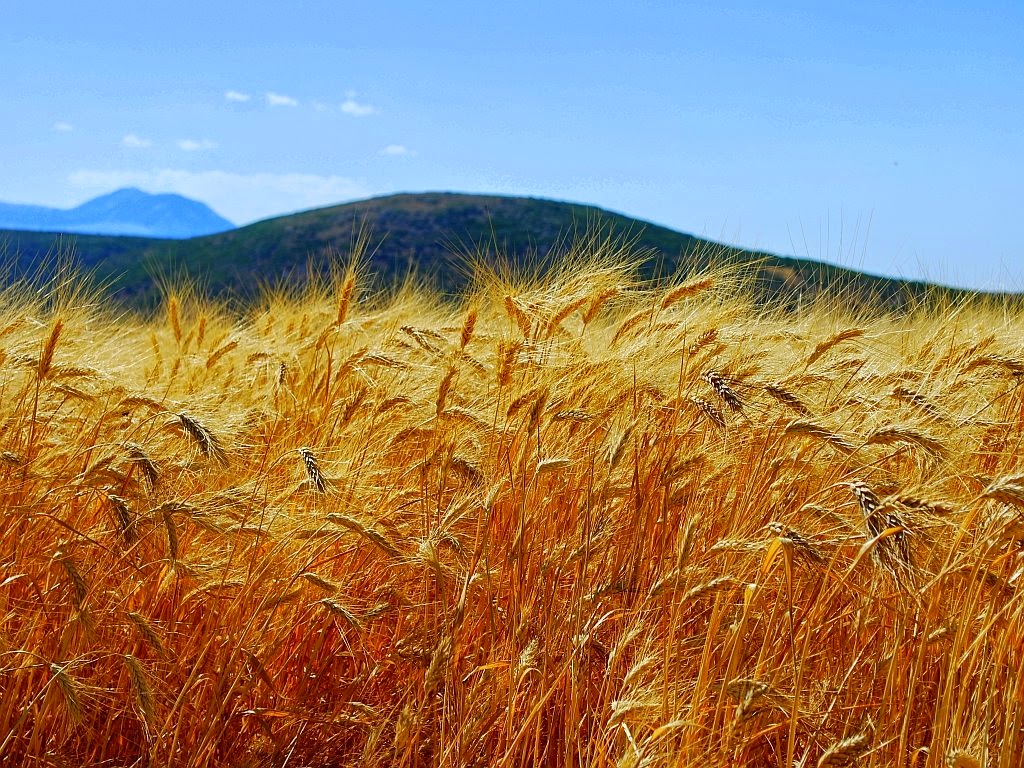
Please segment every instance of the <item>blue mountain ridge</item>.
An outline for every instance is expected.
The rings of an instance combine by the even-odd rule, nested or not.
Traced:
[[[216,213],[206,204],[175,194],[151,194],[135,188],[126,188],[92,199],[70,210],[41,206],[0,203],[0,229],[16,229],[26,231],[133,236],[172,239],[185,239],[224,232],[235,228],[234,224]]]

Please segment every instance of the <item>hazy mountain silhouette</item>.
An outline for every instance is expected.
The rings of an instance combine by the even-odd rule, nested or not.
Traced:
[[[205,204],[176,194],[150,194],[134,188],[126,188],[93,199],[71,209],[62,209],[40,206],[0,203],[0,229],[12,229],[45,232],[108,235],[126,235],[144,237],[181,239],[207,235],[233,229],[233,224],[217,214]]]

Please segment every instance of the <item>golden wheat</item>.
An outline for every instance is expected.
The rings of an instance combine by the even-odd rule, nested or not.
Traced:
[[[1024,664],[1019,551],[1024,538],[1022,319],[1019,308],[974,305],[882,315],[823,300],[798,310],[753,305],[741,273],[688,277],[661,288],[637,282],[606,243],[587,240],[561,270],[534,282],[484,274],[461,304],[408,286],[374,296],[358,260],[303,295],[270,295],[235,316],[183,289],[150,318],[114,313],[99,302],[45,301],[29,291],[9,289],[0,311],[0,765],[229,765],[506,766],[1017,765],[1024,746],[1017,670]]]

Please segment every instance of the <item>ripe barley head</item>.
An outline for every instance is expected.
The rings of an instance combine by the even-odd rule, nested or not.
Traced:
[[[229,463],[228,457],[226,452],[216,437],[197,419],[184,412],[175,413],[176,423],[186,435],[194,441],[203,455],[208,458],[212,458],[223,467],[227,467]]]
[[[326,493],[327,489],[327,484],[323,475],[316,457],[310,448],[306,447],[301,447],[297,450],[301,458],[309,481],[312,487],[319,493]]]
[[[720,374],[714,371],[708,371],[702,376],[711,387],[719,398],[723,401],[730,410],[739,413],[743,412],[743,404],[739,396],[733,388],[730,381]]]

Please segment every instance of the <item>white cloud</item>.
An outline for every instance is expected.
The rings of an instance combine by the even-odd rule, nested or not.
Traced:
[[[319,101],[313,101],[312,105],[315,111],[319,112],[323,112],[328,111],[329,107],[326,103]]]
[[[247,223],[276,215],[312,208],[321,207],[369,196],[370,192],[360,183],[347,177],[294,173],[277,174],[267,173],[243,174],[220,171],[193,172],[175,169],[164,169],[152,171],[99,171],[82,169],[73,173],[68,178],[70,185],[92,195],[105,193],[118,188],[132,186],[154,193],[173,192],[207,203],[216,211],[237,223]]]
[[[133,133],[129,133],[124,136],[121,142],[123,147],[134,149],[148,148],[152,146],[152,141],[148,139],[140,137]]]
[[[227,101],[238,102],[248,102],[251,98],[249,94],[234,90],[229,90],[225,92],[224,96]]]
[[[53,130],[55,131],[64,133],[73,131],[74,129],[73,125],[67,122],[60,121],[53,124]]]
[[[352,116],[361,117],[373,114],[377,111],[376,108],[370,105],[356,101],[355,97],[350,97],[340,104],[341,111]]]
[[[404,145],[398,144],[389,144],[381,150],[381,154],[393,156],[410,156],[415,155],[415,152],[411,150]]]
[[[217,148],[217,143],[208,139],[197,140],[191,139],[182,139],[177,142],[178,147],[184,151],[191,152],[205,150],[211,150]]]
[[[298,101],[292,97],[271,91],[270,91],[265,94],[267,104],[271,106],[285,106],[294,107],[298,105]]]

